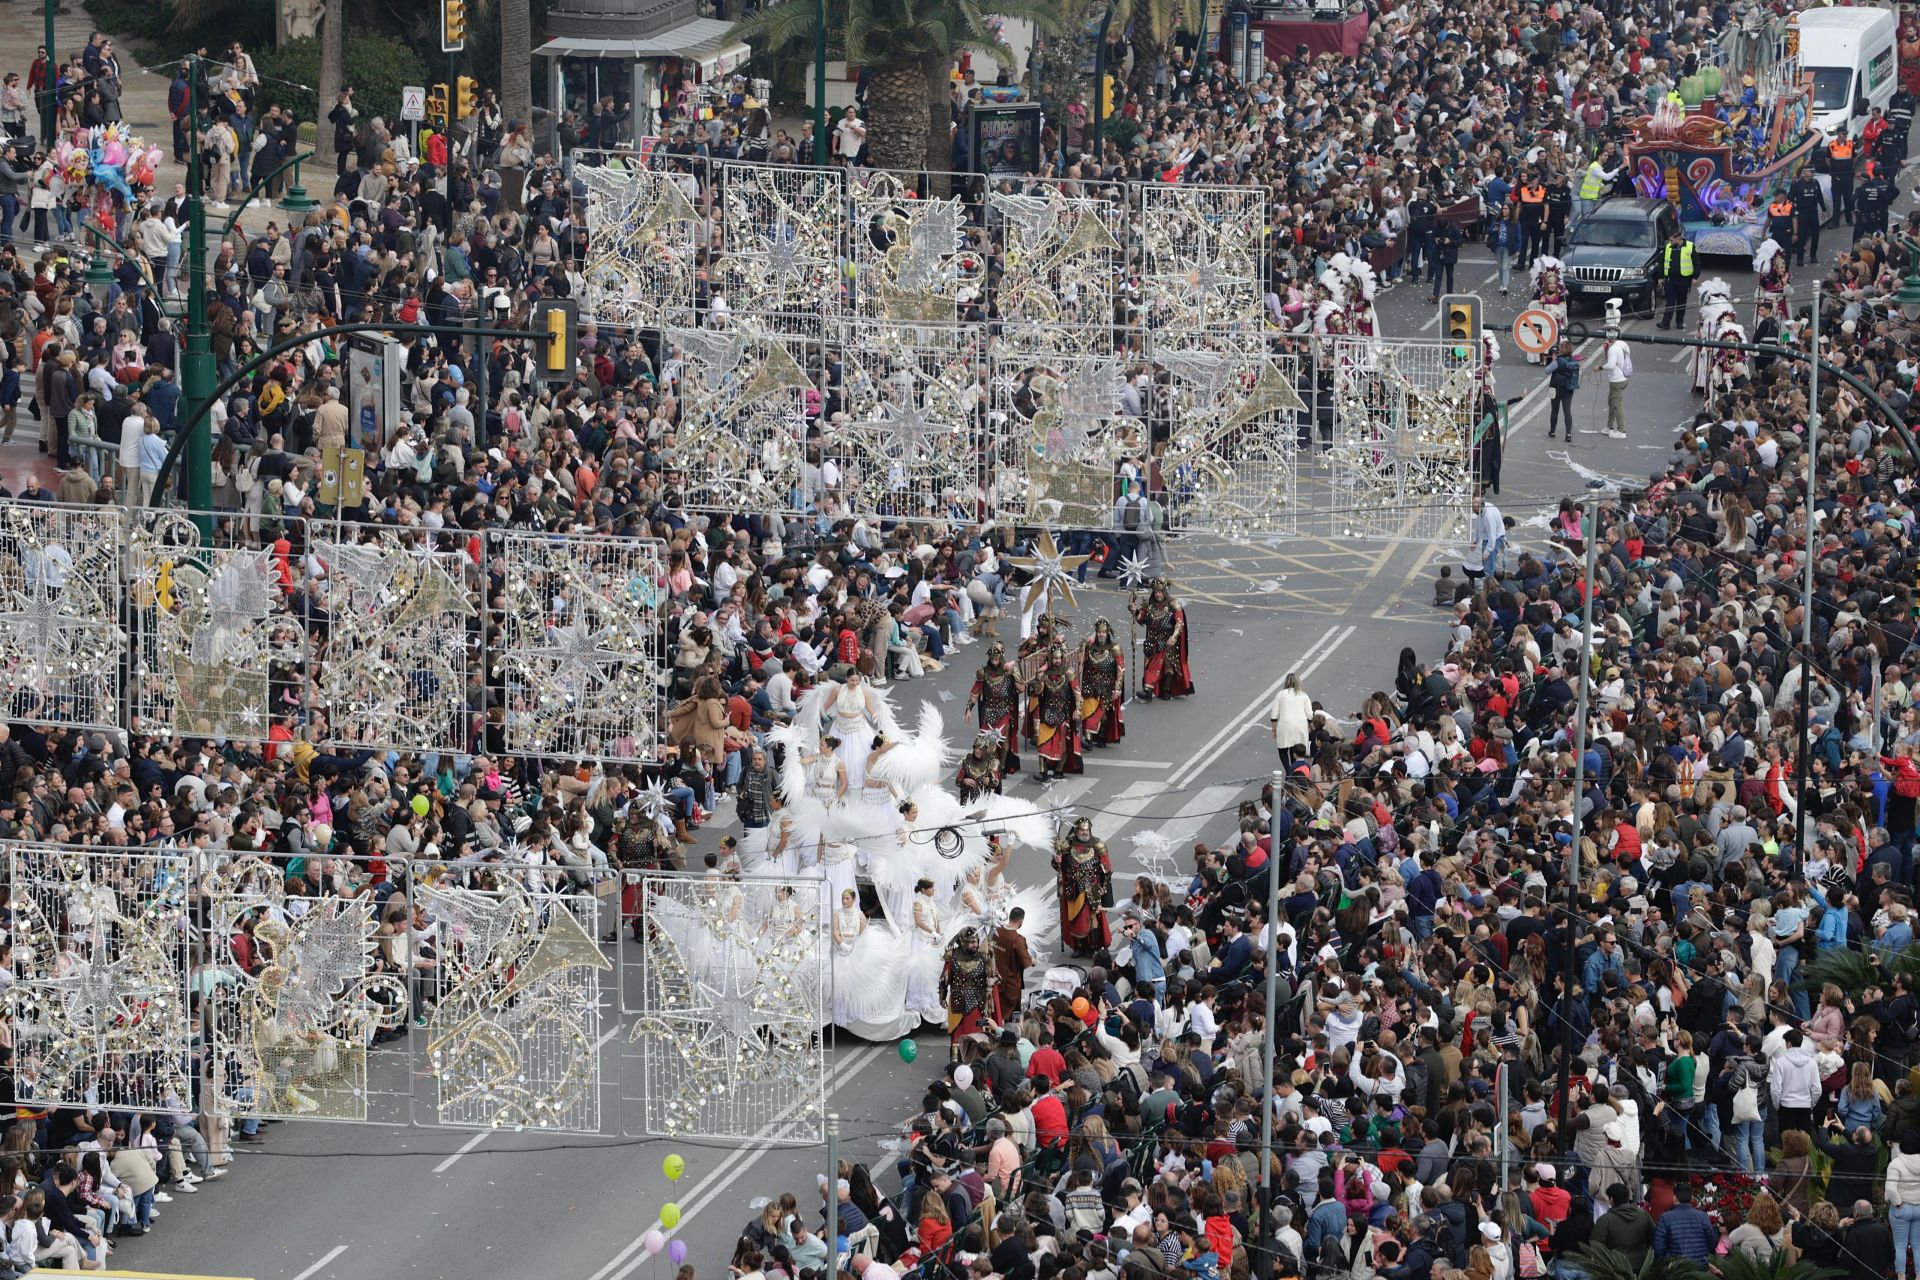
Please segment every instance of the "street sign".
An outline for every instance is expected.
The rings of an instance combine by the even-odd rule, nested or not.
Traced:
[[[408,85],[402,87],[402,102],[400,116],[403,121],[419,122],[425,119],[427,91],[425,87]]]
[[[1514,342],[1525,353],[1531,355],[1543,355],[1552,350],[1559,338],[1559,323],[1549,312],[1540,308],[1527,308],[1515,319],[1512,331]]]

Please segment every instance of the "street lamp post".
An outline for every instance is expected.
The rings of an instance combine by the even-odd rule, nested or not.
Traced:
[[[185,420],[190,424],[203,415],[216,383],[208,311],[207,284],[206,195],[199,137],[202,66],[197,53],[185,59],[189,93],[187,125],[189,149],[188,184],[188,231],[187,324],[181,370],[181,388]],[[212,534],[212,451],[210,427],[190,427],[185,445],[186,479],[186,504],[204,542],[210,542]],[[155,500],[160,500],[161,491],[156,483]]]
[[[1106,96],[1107,47],[1109,30],[1114,14],[1114,6],[1109,4],[1102,17],[1098,31],[1096,51],[1093,93],[1092,157],[1097,173],[1103,157],[1104,125],[1107,104]]]
[[[827,133],[827,110],[825,101],[827,52],[827,0],[816,0],[815,15],[814,84],[814,110],[813,115],[815,138],[814,158],[818,166],[827,168],[832,162]]]
[[[1592,657],[1597,549],[1601,534],[1602,510],[1598,480],[1588,482],[1591,493],[1591,526],[1585,538],[1582,619],[1582,638],[1574,736],[1572,832],[1567,878],[1568,884],[1565,952],[1560,1011],[1563,1080],[1571,1080],[1574,1049],[1574,1027],[1570,1015],[1574,996],[1579,920],[1580,853],[1583,828],[1584,756],[1587,744],[1589,693]],[[1562,1151],[1567,1150],[1572,1136],[1568,1126],[1569,1088],[1560,1090],[1556,1130]]]
[[[1794,843],[1796,866],[1804,865],[1810,825],[1807,810],[1811,757],[1810,728],[1813,640],[1813,593],[1815,550],[1816,485],[1821,410],[1819,400],[1821,286],[1816,279],[1811,314],[1809,356],[1810,379],[1806,450],[1807,454],[1804,563],[1803,570],[1801,655],[1795,816],[1796,822]]]
[[[56,70],[58,64],[55,25],[56,0],[43,0],[43,43],[47,52],[42,89],[42,141],[50,150],[55,141],[57,115]]]

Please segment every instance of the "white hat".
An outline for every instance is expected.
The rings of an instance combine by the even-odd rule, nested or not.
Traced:
[[[1499,1240],[1501,1236],[1501,1228],[1496,1222],[1484,1220],[1479,1223],[1479,1232],[1489,1240]]]
[[[1604,1137],[1610,1141],[1623,1142],[1626,1135],[1625,1125],[1618,1121],[1606,1123],[1603,1130]]]

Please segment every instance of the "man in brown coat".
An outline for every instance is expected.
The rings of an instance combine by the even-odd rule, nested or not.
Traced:
[[[350,419],[347,406],[341,402],[339,386],[330,385],[325,388],[325,398],[315,412],[315,442],[321,449],[346,447]]]
[[[1020,1007],[1026,972],[1034,963],[1028,944],[1020,932],[1025,915],[1023,908],[1015,907],[1010,911],[1008,923],[996,929],[993,947],[997,1001],[1000,1016],[1003,1021],[1012,1021]]]

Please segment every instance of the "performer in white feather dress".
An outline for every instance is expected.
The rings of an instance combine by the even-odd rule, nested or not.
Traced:
[[[874,737],[892,726],[891,709],[857,671],[850,671],[845,681],[828,687],[823,709],[829,732],[839,741],[835,749],[845,768],[847,787],[856,791],[865,779],[866,763]]]

